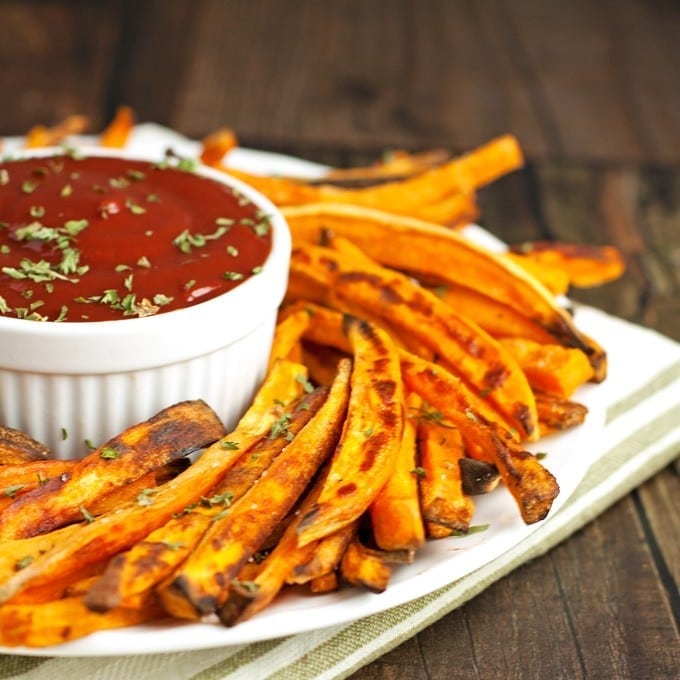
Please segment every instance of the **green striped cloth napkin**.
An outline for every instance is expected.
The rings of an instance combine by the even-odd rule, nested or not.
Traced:
[[[578,488],[567,501],[534,532],[490,563],[438,590],[396,608],[349,623],[264,642],[166,654],[82,658],[0,655],[0,679],[38,680],[68,677],[107,680],[142,678],[149,680],[226,680],[271,678],[281,680],[329,679],[344,678],[450,612],[523,563],[551,549],[680,455],[680,345],[660,335],[586,307],[577,308],[577,324],[606,347],[610,358],[609,378],[601,387],[607,406],[603,436],[599,437],[599,450],[592,451],[592,464]]]

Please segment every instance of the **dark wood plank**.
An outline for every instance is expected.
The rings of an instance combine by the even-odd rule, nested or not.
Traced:
[[[522,52],[536,86],[543,92],[559,134],[560,142],[559,153],[582,159],[612,159],[636,161],[653,158],[660,160],[660,146],[656,135],[652,136],[653,119],[665,120],[665,130],[678,114],[667,111],[667,107],[676,108],[680,95],[663,74],[670,69],[667,63],[657,76],[638,64],[659,64],[660,58],[652,53],[655,49],[649,36],[665,22],[673,22],[678,8],[664,12],[643,12],[645,3],[628,4],[631,21],[618,21],[619,3],[612,4],[608,12],[595,3],[568,3],[532,1],[506,5],[518,34],[517,49]],[[675,142],[670,142],[664,149],[663,157],[668,159]],[[640,110],[644,100],[646,109],[644,117]],[[638,39],[641,32],[647,32],[647,38]],[[656,102],[660,108],[651,110]]]
[[[658,559],[661,563],[660,570],[664,572],[660,575],[675,598],[676,614],[680,619],[680,592],[676,586],[680,581],[680,526],[680,515],[678,509],[680,494],[680,471],[670,467],[662,473],[649,481],[639,489],[638,494],[640,501],[644,525],[650,536],[649,540],[658,552]]]
[[[181,95],[187,88],[186,80],[192,60],[190,56],[197,51],[195,23],[203,13],[201,0],[196,2],[151,0],[139,3],[132,0],[126,3],[123,24],[119,44],[104,105],[110,118],[117,105],[125,104],[134,108],[140,120],[151,121],[172,126],[174,113]]]
[[[79,113],[89,117],[92,130],[100,129],[105,119],[102,103],[107,95],[109,70],[115,59],[124,2],[120,0],[104,3],[91,3],[84,0],[71,2],[0,2],[0,99],[3,103],[0,119],[2,134],[21,134],[35,124],[52,124],[70,114]]]

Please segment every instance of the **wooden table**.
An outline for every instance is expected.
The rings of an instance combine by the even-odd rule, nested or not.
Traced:
[[[482,223],[509,243],[541,238],[616,244],[625,254],[629,269],[620,281],[573,297],[680,339],[680,90],[676,76],[680,65],[680,5],[675,2],[556,0],[399,0],[240,0],[71,2],[54,0],[0,3],[0,132],[20,134],[35,123],[51,123],[75,111],[89,116],[92,130],[100,130],[121,102],[133,106],[140,119],[167,124],[195,138],[227,124],[236,130],[243,145],[281,151],[339,165],[364,162],[390,148],[425,149],[439,146],[461,152],[505,131],[517,134],[527,154],[527,167],[482,191]],[[560,546],[500,581],[476,598],[356,674],[356,678],[668,678],[680,676],[680,467],[677,461]]]

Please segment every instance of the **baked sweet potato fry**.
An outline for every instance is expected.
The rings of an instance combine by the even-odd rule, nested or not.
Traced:
[[[416,440],[417,422],[413,417],[412,408],[419,403],[419,398],[409,394],[406,398],[406,415],[399,451],[393,472],[369,508],[369,513],[374,540],[378,548],[387,551],[403,550],[415,553],[425,543],[425,534],[419,496],[417,471],[419,467],[417,460],[417,445]]]
[[[346,168],[332,168],[316,183],[351,184],[362,184],[375,183],[379,181],[403,179],[407,177],[419,174],[434,167],[441,165],[450,159],[450,153],[443,149],[434,149],[416,153],[396,149],[384,154],[382,158],[371,165],[361,167],[357,166]]]
[[[35,440],[27,434],[22,431],[12,428],[0,425],[0,466],[17,464],[35,460],[44,460],[50,458],[52,454],[49,448]]]
[[[495,466],[486,462],[467,457],[461,457],[458,462],[460,468],[462,489],[464,493],[472,496],[488,493],[497,487],[500,480],[500,476]]]
[[[234,131],[230,128],[221,128],[204,137],[201,144],[200,161],[207,166],[220,167],[227,153],[238,146],[238,141]]]
[[[4,508],[12,503],[14,499],[44,484],[48,481],[70,471],[75,466],[75,461],[52,459],[34,460],[17,464],[0,466],[0,518]]]
[[[534,263],[539,267],[549,271],[556,270],[561,272],[567,277],[569,284],[578,287],[585,288],[602,285],[618,278],[622,275],[625,269],[625,262],[619,250],[611,246],[599,246],[592,244],[579,244],[544,241],[534,241],[511,246],[511,252]]]
[[[577,402],[552,394],[536,392],[536,400],[539,416],[540,427],[543,435],[550,434],[551,432],[565,430],[583,423],[588,412],[588,410],[586,406]]]
[[[113,118],[99,136],[99,145],[106,148],[124,148],[134,128],[135,118],[133,110],[127,106],[120,106],[117,109]]]
[[[305,368],[291,362],[279,361],[275,365],[255,397],[250,407],[232,432],[205,450],[195,463],[177,477],[163,485],[149,498],[144,498],[142,503],[133,503],[78,527],[72,534],[0,584],[0,602],[5,602],[22,590],[75,572],[86,564],[91,563],[125,550],[208,493],[228,472],[242,453],[250,448],[269,431],[278,416],[279,402],[288,403],[299,391],[299,376]]]
[[[162,612],[151,597],[132,608],[118,608],[103,614],[93,612],[86,607],[81,597],[72,597],[39,604],[7,604],[0,606],[0,644],[11,646],[45,647],[70,641],[100,630],[107,630],[135,625],[159,618]]]
[[[92,609],[103,611],[124,604],[133,596],[151,589],[165,579],[185,560],[201,539],[216,516],[223,513],[249,490],[288,443],[288,437],[296,435],[320,407],[326,397],[326,391],[318,389],[295,402],[290,409],[280,408],[279,417],[272,427],[276,427],[277,436],[271,436],[271,432],[240,457],[222,481],[194,507],[174,517],[127,551],[112,558],[103,576],[94,583],[85,600]],[[286,424],[282,427],[276,423]]]
[[[243,584],[240,573],[237,582],[233,583],[227,594],[225,601],[221,603],[217,611],[218,617],[223,624],[229,626],[250,618],[272,602],[286,582],[286,578],[298,562],[310,560],[318,547],[314,542],[302,547],[297,544],[297,528],[300,518],[317,499],[323,483],[324,475],[322,474],[312,489],[308,492],[274,548],[266,557],[255,575],[247,584]]]
[[[180,618],[193,618],[216,611],[227,598],[231,582],[245,564],[286,516],[332,451],[339,437],[347,406],[351,368],[347,359],[339,365],[337,377],[330,389],[327,399],[306,425],[273,462],[255,485],[221,517],[216,517],[198,545],[165,586],[160,587],[157,592],[165,609],[171,614]]]
[[[420,456],[420,474],[418,479],[423,519],[428,525],[428,533],[432,535],[432,524],[452,530],[467,531],[474,513],[474,502],[463,490],[459,461],[466,455],[462,437],[458,429],[445,423],[439,419],[421,418],[418,424],[418,444]]]
[[[283,212],[292,231],[295,246],[317,243],[320,230],[324,229],[348,238],[371,257],[386,266],[429,280],[434,276],[441,283],[452,283],[475,288],[492,298],[507,305],[541,326],[561,344],[582,349],[590,356],[592,349],[588,339],[578,329],[571,318],[556,302],[553,295],[531,276],[508,260],[474,243],[461,234],[431,223],[358,206],[318,203],[284,208]]]
[[[539,281],[554,295],[565,295],[569,292],[570,282],[569,275],[564,269],[557,266],[545,266],[530,258],[522,254],[509,251],[502,255],[528,273]]]
[[[67,117],[57,124],[52,127],[48,127],[41,125],[34,126],[26,134],[24,140],[24,147],[29,149],[57,145],[64,141],[68,136],[82,133],[87,128],[88,120],[85,116],[75,114]]]
[[[374,593],[382,593],[387,587],[392,571],[391,567],[381,555],[379,551],[371,550],[364,547],[356,535],[350,543],[342,558],[340,570],[342,578],[345,582],[358,587],[362,587]]]
[[[467,401],[459,389],[459,383],[444,369],[412,355],[402,354],[401,366],[405,386],[421,396],[423,400],[440,412],[446,420],[456,426],[463,438],[467,454],[494,465],[498,470],[504,483],[514,498],[524,522],[530,524],[545,518],[559,492],[559,487],[554,477],[533,454],[515,447],[511,437],[494,423],[489,423],[467,405]]]
[[[481,327],[493,337],[498,338],[515,337],[526,338],[541,343],[555,343],[555,338],[544,327],[512,307],[470,287],[458,284],[449,283],[445,285],[433,287],[432,291],[446,303],[454,309],[463,310],[466,317]]]
[[[349,542],[357,531],[359,519],[340,529],[334,533],[308,545],[314,546],[310,554],[306,554],[307,559],[298,561],[287,577],[286,582],[292,584],[304,584],[328,574],[337,568]],[[300,550],[306,550],[306,546]]]
[[[513,355],[521,367],[533,389],[557,395],[564,398],[570,397],[576,389],[593,378],[594,373],[591,365],[584,353],[580,350],[553,344],[542,344],[520,338],[508,338],[501,340],[501,344]]]
[[[359,518],[373,501],[393,471],[402,435],[404,417],[402,384],[398,353],[391,339],[385,332],[371,324],[356,318],[346,316],[344,321],[345,331],[353,351],[354,365],[352,376],[350,400],[340,442],[333,456],[327,481],[320,494],[318,502],[303,516],[298,529],[298,538],[301,546],[330,534]]]
[[[286,206],[317,202],[347,204],[376,208],[392,213],[424,218],[437,216],[423,209],[450,199],[453,194],[459,213],[449,207],[442,216],[448,221],[460,221],[471,212],[477,213],[473,202],[468,198],[478,188],[523,165],[522,154],[515,139],[507,135],[493,140],[468,153],[408,179],[384,183],[374,186],[352,189],[323,184],[314,186],[285,178],[262,177],[229,169],[224,170],[247,182],[269,197],[276,204]]]
[[[318,577],[310,581],[309,585],[310,593],[315,594],[322,594],[336,591],[339,587],[337,572],[333,571]]]
[[[332,300],[347,312],[349,305],[359,316],[365,309],[369,316],[396,329],[405,338],[414,338],[451,370],[462,378],[472,390],[498,414],[497,418],[502,424],[514,428],[530,440],[536,437],[537,420],[534,399],[526,377],[513,357],[482,329],[457,313],[432,293],[401,274],[373,264],[369,261],[365,264],[354,254],[317,246],[309,246],[295,250],[293,262],[301,260],[312,265],[319,272],[325,271],[332,291]]]
[[[277,323],[269,361],[270,368],[276,360],[281,358],[285,359],[289,357],[299,343],[310,321],[310,315],[305,309],[297,309],[284,317]]]
[[[12,540],[0,542],[0,583],[11,578],[14,574],[27,566],[61,542],[66,540],[79,530],[79,526],[74,524],[62,528],[49,533],[35,536],[31,538]]]
[[[91,512],[90,508],[96,501],[114,490],[175,459],[201,449],[224,436],[224,427],[217,415],[204,401],[184,401],[164,409],[146,421],[129,428],[92,452],[73,466],[69,472],[55,478],[16,499],[0,516],[0,540],[29,537],[36,534],[47,532],[69,523],[87,518]]]

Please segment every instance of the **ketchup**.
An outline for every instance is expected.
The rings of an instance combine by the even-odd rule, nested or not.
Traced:
[[[66,153],[52,156],[0,162],[0,315],[43,321],[64,322],[98,321],[142,317],[186,307],[223,294],[259,272],[271,249],[270,221],[254,204],[227,185],[192,172],[185,161],[154,163],[113,157],[85,156]]]

